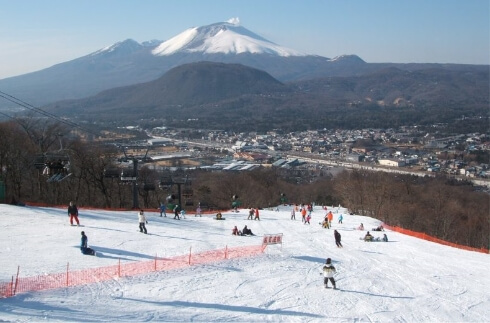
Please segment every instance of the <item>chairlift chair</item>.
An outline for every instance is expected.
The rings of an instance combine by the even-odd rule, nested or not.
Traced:
[[[34,167],[42,172],[44,176],[48,177],[47,182],[59,182],[65,179],[72,174],[71,171],[71,165],[70,158],[67,152],[61,150],[54,152],[49,152],[35,156],[34,159]]]

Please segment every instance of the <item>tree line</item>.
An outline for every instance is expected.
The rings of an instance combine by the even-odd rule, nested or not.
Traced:
[[[178,196],[178,185],[159,185],[165,177],[181,183],[182,207],[193,212],[199,203],[215,209],[231,209],[232,197],[237,196],[243,208],[255,207],[264,208],[273,207],[281,203],[296,204],[314,202],[319,205],[343,205],[353,213],[376,218],[387,224],[425,233],[447,241],[478,248],[488,248],[490,232],[490,200],[487,193],[477,191],[470,183],[451,180],[443,176],[434,178],[394,174],[364,170],[347,170],[335,176],[306,169],[296,169],[286,170],[281,168],[263,167],[248,172],[219,172],[195,169],[187,170],[178,167],[177,171],[159,170],[149,164],[142,164],[139,170],[137,185],[121,180],[120,175],[108,176],[108,171],[116,167],[115,161],[121,153],[113,146],[85,140],[70,135],[71,131],[62,125],[44,120],[26,119],[0,123],[0,155],[1,180],[6,184],[6,203],[37,202],[53,205],[63,205],[72,200],[80,206],[129,209],[133,207],[133,187],[137,192],[137,203],[142,208],[155,209],[170,196]],[[69,156],[70,176],[60,181],[50,181],[41,167],[35,167],[36,160],[53,152]]]

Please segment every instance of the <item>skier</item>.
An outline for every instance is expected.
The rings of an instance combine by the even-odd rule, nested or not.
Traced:
[[[180,212],[180,216],[185,219],[186,217],[185,216],[186,212],[183,208]]]
[[[343,247],[341,243],[341,237],[340,232],[339,234],[337,230],[334,230],[334,236],[337,247],[341,248],[342,247]]]
[[[80,247],[82,254],[87,255],[95,255],[95,251],[92,249],[88,247],[88,237],[86,236],[84,231],[81,231],[81,243]]]
[[[259,208],[256,208],[255,211],[255,216],[254,220],[259,220],[260,222],[259,212]]]
[[[341,224],[342,224],[343,219],[343,215],[341,213],[338,218],[338,223]]]
[[[308,214],[306,217],[304,224],[309,224],[310,226],[311,214]]]
[[[388,242],[388,239],[386,234],[383,234],[383,238],[381,239],[385,242]]]
[[[247,219],[252,220],[255,212],[253,208],[252,207],[249,211],[249,215]]]
[[[302,220],[303,223],[305,223],[306,219],[306,212],[307,214],[306,209],[307,208],[303,207],[299,210],[301,210]]]
[[[329,227],[331,227],[333,218],[333,214],[330,210],[327,215],[327,216]]]
[[[202,211],[200,205],[199,205],[196,210],[196,212],[195,217],[200,216],[198,217],[202,217],[201,213]]]
[[[161,203],[159,209],[160,213],[160,217],[162,217],[162,214],[165,218],[166,216],[166,207],[164,203]]]
[[[238,230],[237,226],[234,226],[233,230],[232,228],[232,235],[241,235],[239,236],[243,235],[241,231],[239,230]]]
[[[291,212],[291,220],[295,220],[295,209],[294,206]]]
[[[180,220],[179,211],[179,206],[180,205],[176,204],[173,209],[174,213],[174,219],[176,219]]]
[[[336,289],[336,283],[334,277],[333,277],[336,272],[336,271],[335,267],[331,264],[331,258],[327,258],[326,260],[326,264],[323,267],[324,284],[325,288],[328,288],[328,280],[329,282],[329,279],[332,284],[334,289]]]
[[[74,218],[78,226],[80,225],[78,217],[78,211],[77,207],[74,203],[70,201],[68,208],[68,215],[70,218],[70,223],[73,227],[73,220]]]
[[[141,209],[138,215],[139,223],[139,228],[140,232],[145,232],[143,233],[147,234],[147,230],[145,226],[145,222],[147,224],[148,222],[144,214],[144,211],[142,210]]]

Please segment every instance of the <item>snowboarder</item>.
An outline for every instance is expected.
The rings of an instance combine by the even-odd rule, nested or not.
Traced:
[[[368,230],[364,238],[364,241],[370,242],[373,241],[374,238],[373,237]]]
[[[251,230],[252,229],[249,229],[245,224],[245,226],[242,231],[242,234],[245,235],[252,235],[252,236],[254,235]]]
[[[140,232],[147,234],[147,230],[145,224],[145,223],[147,224],[148,222],[144,214],[144,211],[142,210],[141,209],[138,215],[139,223],[139,228]]]
[[[337,230],[334,230],[334,236],[337,247],[341,248],[343,247],[341,243],[341,237],[340,232],[339,234]]]
[[[326,264],[323,267],[324,284],[325,288],[328,288],[328,283],[329,279],[331,283],[332,284],[334,289],[336,289],[336,283],[334,277],[333,277],[336,272],[336,271],[335,267],[331,264],[331,258],[327,258],[326,260]]]
[[[80,247],[82,254],[87,255],[95,255],[95,251],[91,248],[88,247],[88,237],[86,236],[84,231],[81,231],[81,243]]]
[[[78,226],[80,225],[78,217],[78,209],[76,205],[72,202],[70,201],[68,208],[68,215],[70,218],[70,223],[73,227],[73,220],[75,220]]]
[[[159,209],[160,213],[160,217],[162,217],[162,214],[165,218],[166,216],[166,207],[164,203],[161,203]]]

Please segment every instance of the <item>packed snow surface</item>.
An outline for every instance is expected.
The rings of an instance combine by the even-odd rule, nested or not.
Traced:
[[[488,273],[489,255],[457,249],[388,231],[389,242],[365,242],[359,239],[366,233],[355,229],[361,222],[368,231],[379,225],[379,220],[350,214],[343,207],[328,207],[334,214],[333,229],[324,229],[319,224],[326,212],[317,205],[312,214],[311,225],[303,224],[297,211],[295,220],[290,219],[291,206],[282,206],[277,210],[260,210],[260,221],[247,220],[248,210],[243,209],[238,213],[224,212],[225,221],[215,221],[210,214],[199,218],[187,213],[186,219],[174,220],[172,216],[160,217],[156,210],[147,212],[149,235],[139,233],[137,211],[98,211],[80,209],[81,227],[70,226],[66,209],[0,205],[1,232],[0,267],[0,281],[9,282],[20,267],[20,277],[65,272],[68,263],[72,270],[110,266],[122,262],[148,261],[157,255],[168,257],[221,248],[262,244],[263,234],[283,233],[283,245],[268,246],[264,253],[255,257],[219,261],[203,265],[192,265],[184,268],[110,280],[82,286],[19,294],[11,298],[0,299],[0,321],[25,322],[137,322],[141,321],[174,322],[488,322],[490,315],[490,278]],[[329,256],[337,270],[336,278],[338,290],[324,289],[321,269]],[[87,233],[89,245],[99,253],[97,257],[82,255],[79,248],[81,230]],[[234,225],[240,229],[247,224],[256,235],[243,237],[230,235]],[[343,248],[336,247],[333,235],[334,228],[341,233]],[[336,222],[340,213],[345,217],[342,224]],[[372,232],[375,237],[381,237],[384,232]]]

